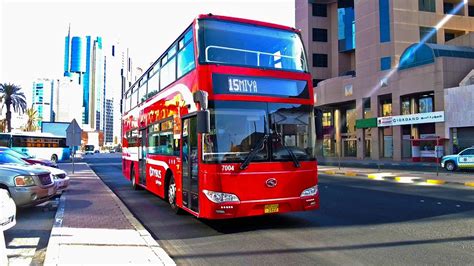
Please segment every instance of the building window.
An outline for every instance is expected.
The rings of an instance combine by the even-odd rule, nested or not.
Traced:
[[[327,42],[328,40],[328,33],[327,29],[315,28],[313,28],[313,41],[320,42]]]
[[[314,4],[313,2],[312,7],[312,15],[318,17],[327,17],[327,5],[325,4]]]
[[[420,42],[431,43],[436,44],[437,42],[437,37],[436,33],[437,33],[436,29],[431,27],[420,27],[419,32],[420,30]]]
[[[449,32],[445,32],[444,37],[445,35],[445,42],[447,42],[455,38],[456,37],[454,33]]]
[[[387,70],[391,68],[391,57],[382,57],[381,60],[381,67],[380,65],[381,71]]]
[[[434,98],[430,97],[419,98],[419,113],[424,113],[433,112],[433,99]]]
[[[314,53],[313,56],[313,67],[328,67],[328,55],[326,54],[320,54]]]
[[[373,117],[371,109],[371,99],[369,98],[364,98],[363,101],[363,111],[364,117],[365,119]]]
[[[355,15],[353,7],[346,7],[342,8],[338,8],[338,46],[339,52],[344,52],[354,50],[356,45],[355,42]]]
[[[320,82],[324,80],[325,79],[313,79],[313,87],[316,87]]]
[[[468,8],[468,14],[470,17],[474,17],[474,6],[469,5]]]
[[[112,56],[115,56],[115,45],[112,45]]]
[[[379,0],[379,13],[380,33],[380,42],[382,43],[386,42],[390,42],[390,15],[389,0]]]
[[[434,0],[419,0],[419,11],[432,12],[436,12],[436,1]]]
[[[323,114],[322,121],[323,127],[326,127],[333,126],[332,115],[332,113],[330,112],[324,112]]]
[[[403,98],[401,104],[401,115],[407,115],[411,114],[411,105],[410,98]]]
[[[444,2],[443,4],[443,8],[444,14],[451,14],[454,8],[454,3]]]
[[[390,116],[392,115],[392,102],[391,95],[387,95],[383,96],[379,96],[380,109],[380,113],[379,115],[383,117]]]

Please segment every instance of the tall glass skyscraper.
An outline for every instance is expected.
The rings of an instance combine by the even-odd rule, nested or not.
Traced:
[[[104,58],[102,50],[102,38],[89,36],[81,37],[77,36],[71,37],[69,27],[68,34],[65,39],[65,51],[64,76],[69,77],[75,75],[79,76],[78,82],[83,88],[83,110],[82,122],[92,130],[104,130],[103,119],[103,104],[105,87],[104,80],[105,67],[104,62]]]

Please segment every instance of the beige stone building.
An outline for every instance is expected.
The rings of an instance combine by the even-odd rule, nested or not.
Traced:
[[[384,158],[396,160],[418,158],[430,160],[440,153],[452,152],[453,141],[450,129],[446,127],[445,102],[445,89],[459,86],[460,82],[474,69],[474,33],[474,4],[473,0],[301,0],[296,0],[296,27],[301,28],[316,92],[317,108],[322,110],[324,136],[320,141],[322,153],[327,157],[336,156],[378,159]]]

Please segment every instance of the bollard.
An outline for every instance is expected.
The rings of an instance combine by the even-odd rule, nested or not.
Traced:
[[[8,261],[5,238],[4,236],[4,232],[1,228],[0,230],[0,265],[8,265]]]

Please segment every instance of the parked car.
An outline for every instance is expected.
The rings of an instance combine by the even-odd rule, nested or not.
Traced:
[[[0,233],[12,227],[16,224],[16,206],[14,201],[11,197],[9,192],[5,189],[0,189]]]
[[[469,148],[465,149],[464,150],[457,154],[444,156],[441,160],[441,167],[442,167],[449,171],[454,171],[459,168],[462,169],[474,169],[474,147]]]
[[[94,145],[85,145],[84,154],[86,155],[90,154],[90,155],[94,154],[95,147],[94,146]]]
[[[55,196],[57,189],[51,173],[43,169],[32,168],[32,166],[15,164],[2,164],[0,167],[0,188],[7,189],[9,192],[17,207],[33,206],[46,201]]]
[[[5,164],[14,164],[26,166],[29,166],[36,169],[42,169],[50,172],[53,176],[53,178],[57,188],[56,194],[60,195],[69,185],[69,178],[66,173],[66,172],[60,169],[38,164],[31,164],[13,156],[12,154],[6,151],[0,151],[0,165]]]
[[[44,159],[36,158],[34,158],[23,153],[19,152],[7,147],[0,147],[0,151],[7,152],[16,157],[21,159],[26,162],[33,164],[38,164],[56,168],[58,167],[56,163],[52,161]]]

